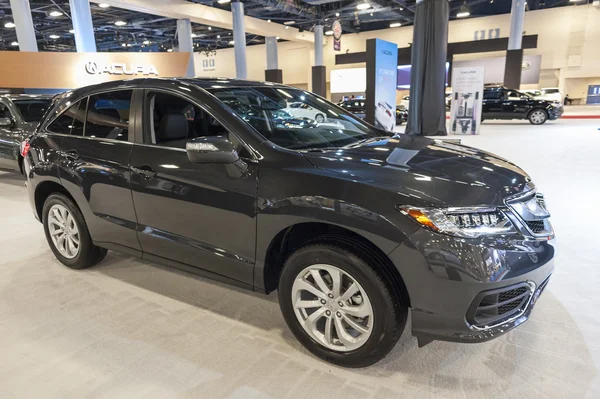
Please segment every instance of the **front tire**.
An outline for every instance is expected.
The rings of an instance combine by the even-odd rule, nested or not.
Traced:
[[[315,121],[318,123],[323,123],[325,121],[325,117],[321,114],[317,114],[315,117]]]
[[[531,124],[536,125],[540,125],[544,124],[547,120],[548,119],[548,115],[545,110],[539,109],[535,109],[530,113],[528,118]]]
[[[73,269],[83,269],[94,265],[98,263],[106,256],[107,250],[93,245],[91,238],[82,214],[79,209],[72,200],[63,194],[57,193],[49,196],[45,201],[42,212],[42,218],[46,237],[49,245],[52,251],[58,260],[66,266]]]
[[[363,367],[371,365],[384,358],[393,348],[402,334],[407,319],[407,307],[397,299],[388,283],[377,272],[377,265],[368,262],[359,255],[336,245],[322,244],[314,244],[303,247],[292,254],[286,262],[279,281],[279,299],[280,307],[287,324],[297,339],[314,355],[328,362],[346,367]]]

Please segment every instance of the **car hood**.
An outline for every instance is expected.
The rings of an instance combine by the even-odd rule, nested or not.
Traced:
[[[315,167],[338,172],[353,182],[376,183],[397,191],[411,200],[405,202],[409,204],[455,206],[502,205],[505,198],[534,188],[530,178],[525,172],[511,162],[492,154],[454,142],[421,138],[401,134],[390,138],[377,139],[357,146],[319,152],[308,152],[304,155]]]

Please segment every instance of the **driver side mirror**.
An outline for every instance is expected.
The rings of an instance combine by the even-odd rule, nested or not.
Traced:
[[[228,164],[233,163],[239,160],[239,156],[232,143],[226,136],[206,136],[193,139],[186,143],[186,152],[189,160],[194,163],[215,163]]]
[[[13,127],[14,125],[14,121],[10,118],[0,118],[0,126],[3,127]]]

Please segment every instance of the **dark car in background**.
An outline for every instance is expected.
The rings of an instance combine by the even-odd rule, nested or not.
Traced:
[[[514,89],[510,89],[503,86],[485,86],[482,104],[482,121],[485,119],[518,119],[529,120],[530,124],[539,125],[544,123],[548,120],[554,120],[559,118],[563,113],[563,105],[559,102],[537,99],[527,94]]]
[[[69,268],[82,269],[102,261],[108,249],[265,293],[278,290],[280,309],[292,333],[313,355],[348,368],[370,365],[386,356],[402,335],[411,308],[411,332],[422,346],[434,340],[481,342],[500,336],[527,320],[554,267],[554,233],[543,198],[527,174],[512,163],[490,153],[454,143],[391,133],[375,128],[345,110],[306,91],[282,85],[223,79],[137,79],[85,87],[59,95],[32,137],[22,145],[29,200],[55,257]],[[290,101],[301,102],[326,115],[327,123],[282,123],[288,113],[280,113]]]
[[[399,125],[407,121],[408,117],[408,109],[401,105],[397,105],[396,108],[396,124]]]
[[[19,147],[22,141],[33,133],[37,125],[46,111],[49,107],[51,102],[51,96],[39,95],[26,95],[11,94],[0,96],[0,169],[12,171],[22,171],[22,158],[19,152]]]

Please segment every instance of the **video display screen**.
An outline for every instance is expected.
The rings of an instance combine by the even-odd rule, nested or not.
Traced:
[[[399,65],[397,68],[397,89],[410,89],[410,81],[411,65]],[[445,85],[448,86],[448,78],[449,64],[450,63],[446,62],[446,81]]]

